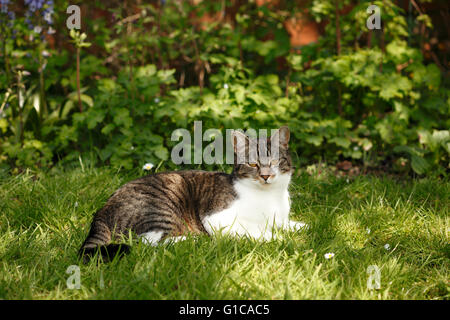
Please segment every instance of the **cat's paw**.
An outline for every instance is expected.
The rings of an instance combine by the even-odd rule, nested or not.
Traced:
[[[309,229],[309,225],[305,223],[296,221],[289,221],[289,223],[288,228],[292,231],[306,230]]]
[[[173,244],[181,241],[185,241],[187,238],[186,236],[178,236],[174,237],[171,237],[164,239],[163,243],[166,244]]]

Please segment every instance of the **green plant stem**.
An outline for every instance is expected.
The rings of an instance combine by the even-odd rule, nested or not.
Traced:
[[[342,88],[340,83],[339,82],[337,87],[338,89],[338,112],[341,117],[343,113],[342,106]]]
[[[340,19],[338,2],[339,1],[335,0],[335,15],[336,35],[336,47],[337,55],[339,56],[341,52],[341,38],[340,23]],[[338,106],[338,114],[341,116],[343,112],[342,109],[342,88],[339,82],[337,86],[338,94],[338,102],[337,100]]]
[[[382,57],[381,60],[379,67],[379,72],[382,73],[383,71],[383,61],[385,53],[385,35],[383,25],[382,26],[380,40],[380,46],[382,55],[380,56]]]
[[[23,110],[24,106],[23,104],[21,105],[22,94],[21,89],[22,91],[22,75],[20,71],[19,72],[17,76],[17,84],[16,82],[17,88],[17,95],[18,107],[19,127],[19,131],[16,135],[16,142],[20,142],[21,146],[23,146],[23,130],[24,126],[23,119]]]
[[[45,96],[45,87],[44,72],[43,61],[42,52],[43,51],[39,50],[39,62],[40,66],[39,73],[39,83],[40,89],[39,93],[40,105],[40,111],[39,109],[40,118],[41,122],[47,114],[47,108]]]
[[[2,53],[5,60],[5,67],[7,79],[7,85],[9,85],[11,80],[11,71],[9,61],[9,57],[6,51],[6,37],[2,36]],[[5,34],[4,31],[5,30],[2,30],[2,34]]]
[[[83,111],[82,103],[81,100],[80,81],[80,49],[81,48],[77,47],[77,65],[76,74],[77,80],[76,78],[77,84],[77,94],[78,96],[79,110],[81,114]]]

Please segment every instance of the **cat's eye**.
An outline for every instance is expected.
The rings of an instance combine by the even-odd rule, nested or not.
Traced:
[[[249,163],[249,166],[254,168],[258,166],[257,165],[256,163]]]

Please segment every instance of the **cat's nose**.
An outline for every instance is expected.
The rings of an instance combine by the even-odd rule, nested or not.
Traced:
[[[271,175],[261,175],[262,179],[263,178],[266,182],[270,176]]]

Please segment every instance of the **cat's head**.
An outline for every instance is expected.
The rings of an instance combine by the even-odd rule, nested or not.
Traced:
[[[288,145],[290,134],[288,127],[283,126],[272,134],[270,138],[265,137],[251,138],[239,131],[234,130],[232,133],[232,141],[234,149],[234,175],[239,179],[244,179],[257,186],[266,188],[283,181],[289,180],[291,174],[293,170],[291,157],[289,151]]]

